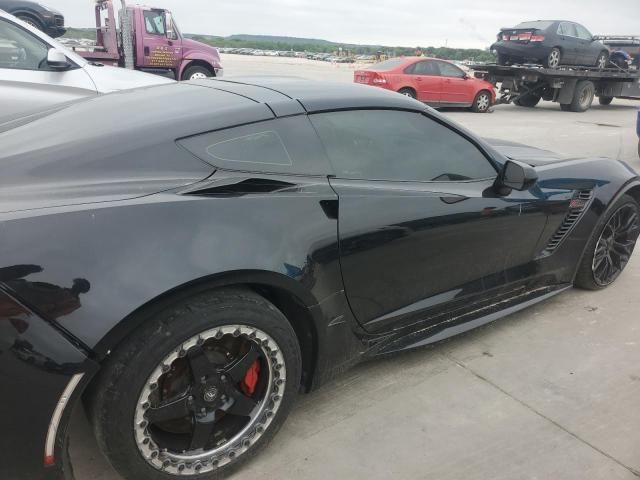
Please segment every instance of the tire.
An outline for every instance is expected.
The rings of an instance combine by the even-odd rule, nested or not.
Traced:
[[[215,77],[211,70],[205,67],[198,65],[194,65],[189,67],[183,72],[182,79],[184,81],[200,79]]]
[[[509,58],[507,55],[501,54],[497,54],[497,64],[501,66],[504,66],[508,64],[510,59]]]
[[[583,80],[578,82],[575,88],[573,99],[568,108],[572,112],[586,112],[591,106],[595,96],[595,86],[592,81]]]
[[[267,445],[284,422],[297,395],[301,379],[301,352],[295,332],[285,316],[267,300],[252,292],[236,288],[197,294],[172,303],[166,308],[144,318],[144,323],[129,336],[106,362],[88,394],[88,410],[99,446],[122,477],[128,480],[167,480],[188,477],[196,480],[217,479],[233,471]],[[160,401],[179,407],[179,413],[161,408]],[[255,390],[246,391],[252,385]]]
[[[600,290],[612,284],[624,270],[634,249],[640,230],[640,206],[636,200],[629,195],[623,195],[608,211],[595,228],[591,238],[588,243],[578,269],[574,283],[576,287],[588,290]],[[625,244],[628,251],[624,255],[620,255],[620,250],[605,245],[604,239],[610,235],[612,226],[617,226],[617,216],[622,215],[623,223],[626,213],[635,218],[627,234],[620,234],[615,244],[621,249],[620,245]],[[611,276],[604,279],[602,273],[604,267],[596,255],[602,256],[603,248],[607,249],[615,271],[611,271]],[[622,226],[617,231],[622,232]],[[603,263],[607,262],[606,258]]]
[[[598,68],[602,70],[606,68],[609,62],[609,56],[608,52],[604,51],[602,51],[598,56],[595,65]]]
[[[483,90],[477,93],[472,105],[472,111],[476,113],[485,113],[489,110],[491,106],[492,100],[490,92],[486,90]]]
[[[405,96],[415,99],[417,99],[417,95],[415,91],[411,88],[402,88],[397,92]]]
[[[534,94],[524,94],[526,95],[521,95],[518,99],[514,101],[514,104],[521,107],[534,108],[540,102],[542,97]]]
[[[20,14],[15,17],[17,18],[31,26],[40,30],[44,32],[44,26],[39,20],[34,17],[30,15],[22,14]]]
[[[553,48],[549,54],[546,58],[544,62],[544,67],[552,69],[556,69],[560,67],[562,59],[562,54],[560,48]]]
[[[598,100],[600,105],[606,106],[611,104],[613,100],[613,97],[605,96],[600,96]]]

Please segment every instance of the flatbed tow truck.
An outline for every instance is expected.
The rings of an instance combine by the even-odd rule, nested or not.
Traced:
[[[569,66],[552,69],[536,65],[522,65],[502,66],[495,64],[469,66],[477,78],[482,78],[500,88],[497,104],[513,103],[519,106],[533,108],[542,100],[557,102],[563,111],[584,112],[590,108],[596,95],[602,105],[609,105],[615,97],[640,99],[640,73],[634,66],[627,69],[616,66],[604,69],[574,66]]]

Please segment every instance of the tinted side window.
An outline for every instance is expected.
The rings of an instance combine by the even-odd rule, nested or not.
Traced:
[[[327,175],[332,174],[330,165],[325,155],[321,144],[306,116],[296,116],[251,124],[203,134],[179,140],[178,143],[205,162],[222,169],[272,173],[317,175]]]
[[[497,172],[481,151],[474,145],[456,132],[421,114],[395,111],[348,111],[317,114],[310,117],[324,145],[338,177],[356,179],[407,181],[461,181],[495,177]]]
[[[442,76],[451,77],[461,78],[465,75],[463,71],[459,68],[449,63],[445,62],[438,62],[439,69]]]
[[[431,61],[422,61],[414,64],[404,71],[406,73],[420,75],[438,76],[440,72],[439,72],[435,62]]]
[[[574,24],[564,22],[560,24],[558,33],[561,35],[573,37],[577,37],[578,35]]]
[[[586,28],[581,25],[575,23],[575,27],[577,32],[577,36],[581,39],[587,40],[591,40],[592,39],[592,35],[591,34]]]
[[[45,61],[47,57],[49,46],[27,31],[3,19],[0,19],[0,68],[22,69],[29,70],[47,69]]]

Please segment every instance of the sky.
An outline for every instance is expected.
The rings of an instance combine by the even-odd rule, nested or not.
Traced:
[[[448,46],[458,48],[486,48],[493,42],[500,28],[512,26],[522,21],[541,19],[562,19],[580,22],[595,34],[614,34],[640,35],[640,0],[537,0],[531,1],[503,0],[224,0],[129,0],[129,3],[141,3],[171,10],[182,32],[227,36],[233,34],[255,34],[317,38],[347,43],[399,46]],[[93,0],[43,0],[45,4],[62,12],[69,27],[93,27]]]

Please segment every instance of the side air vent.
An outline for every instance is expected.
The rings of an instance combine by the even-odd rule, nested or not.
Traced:
[[[574,227],[587,209],[590,204],[593,197],[593,190],[582,190],[577,192],[576,192],[570,204],[569,211],[561,226],[551,238],[548,244],[543,252],[543,256],[547,256],[554,253]]]

